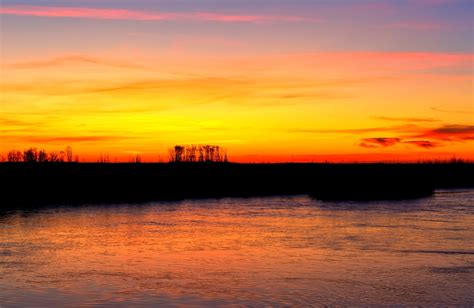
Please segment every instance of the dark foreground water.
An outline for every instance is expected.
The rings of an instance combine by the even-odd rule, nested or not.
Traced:
[[[305,196],[191,201],[137,205],[58,207],[40,210],[5,213],[0,215],[0,307],[19,306],[40,306],[149,305],[258,305],[379,304],[451,304],[474,305],[474,190],[438,191],[433,197],[414,201],[358,203],[324,203],[312,200]]]

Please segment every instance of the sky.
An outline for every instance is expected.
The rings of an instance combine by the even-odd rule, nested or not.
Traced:
[[[226,147],[230,160],[244,162],[309,161],[398,161],[457,158],[474,159],[473,40],[474,3],[469,0],[139,0],[1,0],[0,9],[0,153],[34,147],[50,151],[63,149],[68,146],[85,161],[94,161],[106,153],[111,161],[126,161],[137,153],[145,161],[166,160],[168,149],[176,144],[217,144]]]

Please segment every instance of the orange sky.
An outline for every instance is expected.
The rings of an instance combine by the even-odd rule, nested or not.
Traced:
[[[440,46],[423,49],[410,41],[398,49],[367,48],[318,46],[318,35],[306,39],[317,42],[310,46],[292,40],[294,23],[303,29],[324,26],[325,21],[316,18],[284,19],[281,14],[253,14],[257,21],[227,13],[226,17],[214,15],[166,15],[172,20],[148,21],[146,27],[139,21],[122,20],[115,15],[95,25],[94,37],[89,37],[82,27],[117,12],[87,11],[52,11],[25,9],[18,14],[8,4],[3,6],[1,75],[0,152],[31,147],[60,150],[69,145],[83,160],[94,161],[103,153],[108,153],[111,160],[127,161],[130,155],[140,154],[145,161],[167,160],[167,149],[176,144],[210,143],[225,146],[232,161],[346,161],[409,160],[460,157],[474,158],[473,60],[473,50],[447,50],[442,43],[447,36],[439,35]],[[386,31],[419,31],[420,38],[441,30],[427,26],[393,23],[390,29],[384,28],[370,39],[376,41]],[[66,24],[58,33],[43,33],[41,44],[35,42],[34,34],[59,22]],[[292,23],[284,37],[263,30],[281,29],[280,23]],[[122,15],[124,19],[143,18],[143,9]],[[160,35],[165,33],[173,38],[165,47],[160,45]],[[192,27],[202,27],[202,35],[185,32]],[[114,43],[104,46],[96,40],[101,37]],[[209,23],[221,29],[209,34]],[[327,32],[335,36],[337,31],[328,28]],[[251,24],[242,30],[242,22]],[[59,18],[50,14],[67,14]],[[119,29],[129,31],[120,36]],[[262,40],[268,42],[268,47],[261,44]],[[321,40],[329,35],[324,31]],[[180,21],[192,17],[192,21]]]

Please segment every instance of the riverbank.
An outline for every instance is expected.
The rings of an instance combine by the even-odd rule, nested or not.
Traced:
[[[110,164],[88,163],[46,163],[42,164],[14,163],[1,163],[0,168],[0,179],[2,190],[2,207],[40,206],[46,204],[122,203],[204,198],[241,197],[308,194],[323,200],[341,200],[406,199],[427,196],[436,188],[453,188],[474,187],[474,164],[467,163],[415,164],[276,164],[190,163],[170,164],[166,163]]]

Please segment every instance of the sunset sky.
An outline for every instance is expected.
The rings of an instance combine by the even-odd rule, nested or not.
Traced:
[[[126,161],[131,155],[140,154],[145,161],[167,160],[167,149],[176,144],[216,143],[227,148],[230,160],[258,162],[283,161],[349,161],[410,160],[459,157],[474,159],[473,36],[474,3],[469,0],[119,0],[2,0],[0,8],[1,25],[0,120],[1,137],[0,152],[4,155],[9,150],[33,147],[57,151],[69,146],[85,160],[93,161],[106,152],[111,160]]]

